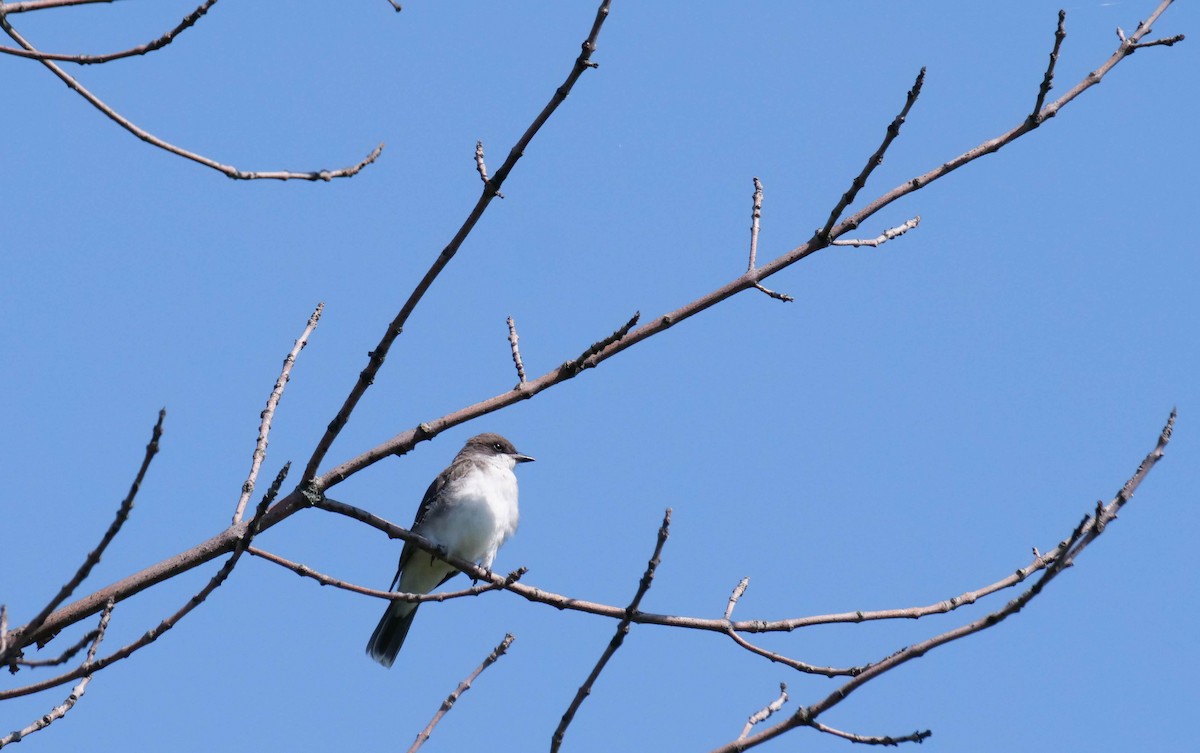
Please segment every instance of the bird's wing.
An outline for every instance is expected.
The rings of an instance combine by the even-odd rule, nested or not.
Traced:
[[[442,493],[451,482],[467,473],[472,465],[465,463],[454,463],[436,477],[430,485],[424,495],[410,530],[419,534],[422,522],[436,504]],[[401,573],[413,554],[420,550],[409,542],[405,542],[400,557],[397,572],[391,586],[392,591],[397,587]],[[453,576],[454,572],[448,578]]]

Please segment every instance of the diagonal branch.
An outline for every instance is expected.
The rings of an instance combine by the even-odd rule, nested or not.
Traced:
[[[218,0],[206,0],[172,29],[156,39],[142,45],[122,51],[98,55],[68,54],[50,53],[34,50],[0,46],[0,53],[37,60],[51,60],[76,63],[82,65],[107,63],[114,60],[146,54],[167,46],[181,33],[195,24]],[[4,6],[3,10],[8,12],[8,6]]]
[[[425,594],[418,594],[395,591],[385,591],[362,586],[337,579],[315,570],[306,565],[288,560],[274,553],[251,546],[246,549],[249,554],[271,562],[293,572],[302,577],[311,578],[323,586],[330,586],[340,589],[387,600],[420,603],[431,601],[439,602],[466,596],[473,596],[490,591],[503,589],[505,583],[515,583],[529,571],[523,567],[511,573],[501,582],[480,583],[465,589],[449,592],[436,592]]]
[[[893,141],[898,137],[901,127],[920,94],[927,71],[923,66],[907,94],[905,103],[901,110],[888,126],[883,142],[867,162],[860,174],[854,178],[851,185],[831,212],[826,224],[816,235],[816,240],[827,243],[831,238],[831,231],[845,210],[854,200],[860,190],[864,187],[870,175],[883,161],[883,157]],[[854,225],[846,229],[853,229]]]
[[[254,537],[260,530],[260,525],[269,506],[274,500],[287,474],[290,464],[285,464],[257,507],[254,517],[247,524],[244,535],[238,541],[232,554],[218,572],[194,595],[179,609],[140,637],[109,655],[93,662],[90,657],[80,668],[47,680],[12,689],[0,691],[0,701],[42,691],[63,684],[79,677],[92,674],[112,664],[122,660],[155,641],[172,628],[184,617],[205,601],[209,595],[224,583]],[[110,599],[108,604],[113,604],[116,600]]]
[[[1129,500],[1147,474],[1162,457],[1173,430],[1176,414],[1173,410],[1153,449],[1140,464],[1137,470],[1108,505],[1098,505],[1095,513],[1085,517],[1068,538],[1046,557],[1051,562],[1032,586],[1004,607],[970,623],[909,646],[874,664],[813,705],[799,709],[786,720],[751,737],[719,748],[714,753],[731,753],[751,748],[798,726],[811,726],[819,716],[844,700],[858,688],[887,672],[938,647],[993,627],[1018,612],[1034,598],[1060,573],[1073,563],[1074,558],[1105,530],[1105,526]]]
[[[564,83],[557,88],[553,96],[512,148],[506,160],[491,178],[487,181],[474,207],[456,233],[435,260],[388,327],[378,345],[370,352],[367,366],[363,369],[341,408],[318,443],[304,471],[301,481],[302,485],[313,481],[325,456],[361,398],[376,376],[396,338],[401,334],[408,319],[433,283],[454,257],[490,204],[534,137],[568,95],[585,70],[596,66],[591,59],[601,27],[607,18],[611,0],[602,0],[590,33],[582,45],[582,49]]]
[[[492,651],[479,666],[450,693],[429,723],[418,735],[412,746],[408,749],[408,753],[415,753],[430,737],[434,728],[457,701],[459,697],[468,690],[481,673],[497,661],[504,654],[515,639],[512,634],[506,634],[505,638]]]
[[[634,597],[626,609],[626,616],[619,623],[613,637],[573,699],[552,736],[550,753],[557,753],[561,746],[566,731],[585,698],[590,695],[593,685],[612,657],[621,646],[640,605],[641,601],[651,586],[655,572],[661,561],[661,552],[668,537],[671,518],[671,508],[667,508],[658,533],[655,549],[640,582]]]
[[[232,522],[236,524],[241,521],[248,501],[253,492],[261,465],[265,458],[269,435],[274,414],[290,376],[291,371],[300,352],[304,349],[311,334],[315,330],[323,311],[324,303],[320,302],[312,313],[305,328],[284,360],[282,369],[261,415],[260,427],[255,449],[252,454],[252,464],[233,515]]]
[[[153,428],[151,440],[147,445],[142,462],[129,491],[119,508],[113,521],[95,549],[87,555],[86,559],[73,576],[30,622],[20,629],[26,635],[36,634],[51,613],[74,592],[100,560],[107,547],[119,532],[132,510],[136,496],[151,462],[158,451],[166,409],[160,409],[157,421]],[[21,645],[15,644],[0,653],[0,666],[4,666],[20,651]]]
[[[358,164],[332,171],[324,170],[304,172],[280,171],[244,171],[174,145],[148,132],[118,113],[50,59],[40,59],[39,62],[50,70],[71,89],[76,92],[107,117],[141,140],[168,152],[216,170],[231,178],[242,180],[253,180],[260,179],[326,181],[343,177],[351,177],[376,160],[382,151],[384,144],[380,144]],[[0,29],[27,51],[37,53],[36,49],[11,26],[4,14],[0,14]]]
[[[1049,62],[1042,81],[1033,110],[1028,119],[1034,121],[1038,120],[1047,95],[1052,88],[1054,73],[1062,43],[1066,36],[1065,27],[1065,21],[1066,11],[1059,9],[1058,14],[1058,19],[1054,45],[1049,57]]]
[[[22,729],[14,731],[0,739],[0,749],[11,743],[19,742],[28,735],[45,728],[62,717],[71,710],[80,698],[84,695],[93,675],[89,672],[75,686],[64,701],[34,722]],[[111,599],[102,613],[97,629],[91,633],[91,644],[83,664],[86,668],[94,660],[96,652],[106,632],[115,603]]]
[[[306,477],[306,486],[289,494],[269,509],[262,522],[264,530],[308,507],[326,491],[347,478],[392,455],[406,453],[419,442],[426,441],[444,431],[519,402],[572,378],[575,373],[557,368],[514,389],[417,425],[317,476]],[[227,529],[187,551],[139,571],[51,614],[43,632],[53,632],[99,612],[109,597],[122,600],[160,582],[232,551],[246,527],[244,522]],[[751,272],[747,272],[700,297],[633,330],[588,359],[593,367],[661,332],[716,305],[826,247],[812,239]],[[1017,127],[884,194],[832,229],[829,236],[835,239],[896,200],[1034,130],[1024,122]],[[1149,31],[1149,27],[1171,3],[1164,0],[1146,23],[1140,26],[1135,35],[1123,41],[1109,60],[1045,110],[1059,110],[1103,78]],[[306,470],[313,474],[383,360],[377,353],[321,441]],[[687,618],[677,624],[723,633],[726,629],[724,621]],[[676,625],[669,616],[640,614],[638,622]],[[26,646],[37,636],[19,629],[9,636],[12,641]],[[621,618],[621,609],[597,605],[586,611]],[[529,599],[544,592],[515,583],[512,590]],[[414,295],[418,300],[441,267],[435,265]],[[417,302],[412,298],[393,323],[402,325]],[[386,350],[399,333],[392,326],[379,345]],[[401,529],[378,519],[380,528],[397,537]],[[554,601],[554,595],[548,595],[545,603],[579,605],[577,600]],[[737,629],[755,633],[763,623],[749,623]],[[598,24],[607,12],[607,2],[597,17]],[[855,622],[857,613],[851,613],[842,620]]]

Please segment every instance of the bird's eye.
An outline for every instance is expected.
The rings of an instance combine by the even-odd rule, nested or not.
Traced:
[[[499,451],[503,451],[502,443],[498,442],[494,442],[496,443],[493,443],[493,449],[494,449],[499,452]]]

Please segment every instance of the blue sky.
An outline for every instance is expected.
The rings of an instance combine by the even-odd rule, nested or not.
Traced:
[[[921,214],[921,227],[879,249],[827,249],[766,281],[795,303],[744,293],[517,407],[458,428],[340,484],[331,495],[407,525],[426,485],[471,433],[499,430],[539,462],[521,468],[522,527],[495,563],[550,591],[622,605],[633,595],[666,506],[675,518],[646,610],[718,618],[739,579],[751,578],[735,616],[766,619],[928,604],[998,580],[1063,538],[1097,499],[1109,499],[1148,452],[1173,405],[1180,409],[1175,441],[1118,522],[1031,606],[997,628],[914,661],[856,693],[822,721],[860,734],[899,735],[929,727],[935,750],[1005,751],[1046,744],[1078,751],[1183,750],[1195,697],[1198,556],[1189,536],[1199,480],[1200,265],[1195,254],[1197,55],[1193,41],[1139,52],[1036,133],[887,208],[861,229],[865,238]],[[165,436],[131,519],[88,583],[97,588],[194,545],[225,527],[248,468],[261,409],[287,351],[320,300],[326,314],[299,362],[275,420],[264,479],[286,460],[305,461],[395,311],[473,205],[479,189],[472,153],[482,139],[495,167],[568,71],[595,13],[592,3],[407,3],[401,15],[377,0],[349,3],[221,3],[171,46],[150,56],[79,70],[80,79],[119,111],[164,139],[247,170],[313,170],[352,164],[386,141],[381,159],[350,181],[242,183],[148,147],[101,116],[34,62],[6,58],[0,371],[7,479],[0,553],[0,599],[20,625],[67,579],[103,532],[132,479],[159,407],[168,408]],[[1050,3],[615,3],[590,70],[521,161],[494,204],[412,319],[328,460],[326,469],[411,427],[512,387],[505,317],[516,318],[527,371],[536,376],[573,357],[632,315],[660,316],[744,271],[753,176],[766,185],[759,258],[765,262],[808,239],[877,145],[918,70],[927,65],[926,90],[857,205],[1019,123],[1034,103],[1060,6]],[[385,672],[362,654],[383,602],[328,589],[252,559],[205,605],[151,647],[97,676],[74,711],[21,749],[231,750],[381,750],[407,746],[458,682],[510,631],[517,640],[443,721],[424,750],[539,750],[612,634],[614,623],[497,594],[424,607],[395,669]],[[823,698],[834,686],[747,654],[720,636],[636,625],[569,729],[564,750],[708,750],[728,741],[788,682],[794,708]],[[349,581],[385,588],[400,546],[365,526],[310,510],[263,534],[258,545]],[[147,42],[191,10],[186,2],[122,2],[11,18],[43,50],[97,53]],[[912,622],[824,627],[762,638],[762,645],[817,664],[861,664],[1002,606],[1008,592],[968,611]],[[1071,4],[1054,97],[1104,61],[1153,1]],[[184,602],[213,572],[205,568],[126,602],[114,612],[108,648],[130,641]],[[23,726],[65,698],[68,688],[0,705],[0,735]],[[1197,33],[1200,13],[1180,2],[1157,23],[1155,36]],[[849,743],[801,730],[762,749],[846,750]]]

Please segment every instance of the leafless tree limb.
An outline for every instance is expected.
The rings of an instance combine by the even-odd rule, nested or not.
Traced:
[[[55,8],[59,8],[79,5],[99,3],[111,3],[117,0],[31,0],[24,2],[0,3],[0,10],[5,15]]]
[[[66,54],[0,46],[0,53],[37,60],[51,60],[74,63],[82,65],[107,63],[114,60],[147,54],[167,46],[181,33],[195,24],[218,0],[206,0],[172,29],[156,39],[142,45],[122,51],[98,55]],[[0,14],[8,8],[0,6]]]
[[[595,365],[592,359],[606,348],[624,338],[640,319],[640,311],[636,313],[624,324],[608,336],[594,343],[585,350],[580,356],[561,365],[560,370],[576,374],[585,369]]]
[[[515,583],[527,573],[528,569],[523,567],[508,574],[502,582],[494,583],[490,582],[477,584],[465,589],[449,592],[435,592],[427,594],[414,594],[396,591],[386,591],[362,586],[337,579],[315,570],[306,565],[288,560],[276,554],[252,546],[247,548],[248,553],[278,565],[303,577],[311,578],[321,584],[365,595],[388,600],[423,603],[429,601],[439,602],[467,596],[473,596],[490,591],[503,589],[503,583]]]
[[[434,728],[442,718],[454,705],[459,697],[468,690],[480,674],[504,655],[511,644],[515,639],[512,634],[506,634],[505,638],[493,650],[485,659],[443,702],[441,706],[429,723],[418,735],[412,746],[408,749],[408,753],[415,753],[430,737]]]
[[[507,323],[509,334],[509,341],[511,348],[512,356],[519,379],[518,386],[526,382],[526,375],[518,345],[519,338],[517,334],[513,318],[511,316],[507,318]]]
[[[160,409],[156,423],[152,430],[152,436],[146,447],[143,460],[127,495],[123,500],[112,522],[95,549],[88,554],[84,562],[69,581],[61,587],[59,591],[23,629],[29,634],[37,633],[49,615],[74,592],[100,560],[105,550],[121,529],[133,507],[135,498],[140,488],[151,462],[158,451],[166,409]],[[7,665],[20,654],[22,645],[10,645],[0,652],[0,666]]]
[[[753,195],[751,237],[747,274],[755,271],[763,196],[763,187],[760,179],[754,176],[753,180],[755,188]],[[771,290],[756,282],[755,288],[773,298],[785,302],[793,302],[794,297]]]
[[[669,534],[672,509],[667,508],[658,533],[654,551],[648,563],[635,594],[625,611],[626,616],[619,622],[613,637],[573,699],[552,736],[551,745],[551,753],[556,753],[560,748],[566,731],[584,700],[591,692],[593,685],[612,657],[621,646],[629,631],[633,616],[637,614],[641,602],[651,586],[655,572],[661,561],[661,553]]]
[[[419,442],[426,441],[448,429],[526,399],[575,376],[579,372],[557,368],[516,388],[409,429],[319,475],[315,475],[338,431],[377,372],[385,354],[415,306],[461,244],[488,200],[482,196],[479,204],[415,290],[389,328],[376,352],[309,462],[301,487],[281,499],[266,512],[261,525],[265,529],[312,505],[328,489],[390,455],[406,453]],[[186,552],[145,569],[62,608],[51,614],[41,632],[19,628],[9,633],[10,642],[26,646],[41,633],[52,633],[98,612],[109,598],[123,599],[233,550],[246,530],[246,522],[232,526]],[[674,325],[696,315],[829,245],[818,236],[696,299],[633,330],[589,358],[589,367],[600,363]],[[1035,129],[1023,119],[1020,125],[887,192],[829,230],[829,240],[836,239],[894,201],[1015,140]],[[1101,80],[1105,74],[1128,55],[1170,3],[1165,0],[1145,23],[1119,47],[1107,61],[1056,101],[1042,108],[1045,113],[1056,112]],[[725,633],[729,629],[725,620],[705,620],[638,613],[637,623],[679,625]],[[609,4],[603,3],[590,37],[567,83],[571,85],[590,64],[589,56]],[[516,582],[509,589],[528,599],[561,606],[569,600]],[[812,620],[735,623],[738,631],[788,630]],[[568,607],[621,619],[624,615],[621,608],[570,599]],[[516,146],[526,145],[567,91],[561,87],[558,93]],[[870,618],[889,619],[905,610],[893,610],[871,618],[866,613],[826,616],[816,622],[853,621]],[[370,524],[398,538],[413,535],[376,518]],[[492,182],[499,184],[521,152],[516,147]],[[468,563],[466,567],[452,564],[477,577],[500,578]]]
[[[768,719],[775,713],[782,709],[783,705],[787,702],[788,698],[787,687],[786,683],[780,682],[780,693],[779,697],[749,717],[741,733],[737,739],[741,740],[748,736],[754,726]]]
[[[1172,433],[1176,414],[1173,410],[1153,449],[1109,504],[1099,506],[1094,514],[1085,517],[1066,540],[1045,556],[1049,563],[1040,577],[1025,591],[1002,608],[972,622],[907,647],[870,666],[815,704],[799,709],[784,721],[753,736],[716,749],[715,753],[732,753],[749,749],[799,726],[812,726],[819,716],[844,700],[857,689],[879,676],[938,647],[992,627],[1019,611],[1042,591],[1046,585],[1073,562],[1074,558],[1103,532],[1106,523],[1115,519],[1118,511],[1132,496],[1143,479],[1163,455]]]
[[[482,141],[477,141],[475,152],[475,156],[476,168],[486,188],[490,188],[494,190],[496,197],[503,199],[504,195],[493,187],[489,179],[485,161],[484,149]]]
[[[821,732],[853,742],[861,744],[887,746],[897,746],[902,743],[910,742],[921,743],[933,735],[931,730],[916,731],[908,735],[896,737],[888,736],[866,736],[847,732],[833,728],[816,721],[811,721],[808,726]]]
[[[1066,11],[1059,9],[1058,14],[1058,19],[1054,45],[1049,57],[1049,62],[1042,81],[1033,110],[1028,118],[1033,121],[1037,121],[1046,97],[1052,87],[1052,83],[1061,45],[1066,36],[1065,27]]]
[[[385,146],[380,144],[358,164],[332,171],[326,170],[303,172],[281,171],[246,171],[224,164],[174,145],[148,132],[118,113],[66,72],[52,60],[41,58],[39,62],[50,70],[71,89],[76,92],[107,117],[138,138],[168,152],[216,170],[231,178],[242,180],[254,180],[258,179],[328,181],[336,178],[351,177],[376,160]],[[4,14],[0,14],[0,29],[25,50],[40,55],[39,51],[12,27]]]
[[[900,112],[888,126],[885,137],[879,148],[870,157],[860,174],[854,178],[850,187],[835,206],[823,228],[817,232],[817,239],[826,242],[837,236],[831,234],[834,227],[846,209],[854,200],[860,190],[864,187],[870,175],[883,161],[884,156],[893,141],[898,137],[900,129],[913,105],[919,96],[923,85],[926,69],[922,67],[912,87],[907,94],[905,103]],[[846,228],[846,230],[856,228],[857,223]]]
[[[379,343],[369,355],[368,365],[363,369],[344,403],[320,440],[303,473],[301,484],[307,484],[315,479],[319,466],[364,393],[373,381],[382,365],[393,342],[402,333],[405,323],[436,279],[453,258],[536,135],[565,99],[584,72],[595,65],[591,60],[601,28],[608,16],[611,0],[603,0],[600,4],[591,31],[582,45],[580,53],[566,79],[510,151],[505,161],[483,190],[474,207],[455,235],[438,256],[388,327]]]
[[[73,708],[76,703],[84,694],[93,674],[89,672],[77,683],[64,701],[49,712],[20,730],[16,730],[0,739],[0,749],[11,743],[19,742],[30,734],[45,728],[62,717]],[[89,633],[91,644],[82,666],[86,668],[93,662],[97,650],[105,634],[115,603],[110,599],[102,613],[97,629]]]
[[[737,603],[747,590],[749,583],[749,577],[743,577],[733,591],[728,601],[724,615],[724,620],[730,620]]]
[[[919,225],[921,217],[918,215],[902,224],[887,230],[876,238],[870,239],[840,239],[829,242],[831,246],[846,246],[857,247],[868,246],[877,248],[884,243],[906,233]]]
[[[13,658],[12,662],[19,667],[25,667],[32,668],[54,666],[67,663],[77,653],[90,643],[96,636],[96,631],[92,630],[82,636],[77,642],[66,649],[58,657],[44,660],[29,660]]]
[[[306,327],[284,360],[281,372],[267,401],[266,406],[261,414],[260,426],[249,474],[244,484],[232,518],[234,524],[241,521],[248,501],[253,492],[261,465],[265,458],[269,435],[274,414],[282,395],[297,357],[307,344],[308,339],[317,326],[324,308],[324,303],[320,302],[309,318]]]
[[[124,659],[153,642],[176,625],[185,616],[205,601],[210,594],[225,582],[247,547],[260,530],[266,511],[275,498],[287,474],[290,463],[281,469],[267,493],[257,507],[255,514],[247,524],[243,535],[238,541],[231,555],[219,571],[177,611],[137,639],[107,656],[93,662],[90,657],[79,669],[43,681],[12,689],[0,691],[0,701],[42,691],[65,683],[82,676],[91,674]],[[108,604],[115,604],[115,599],[110,598]]]

